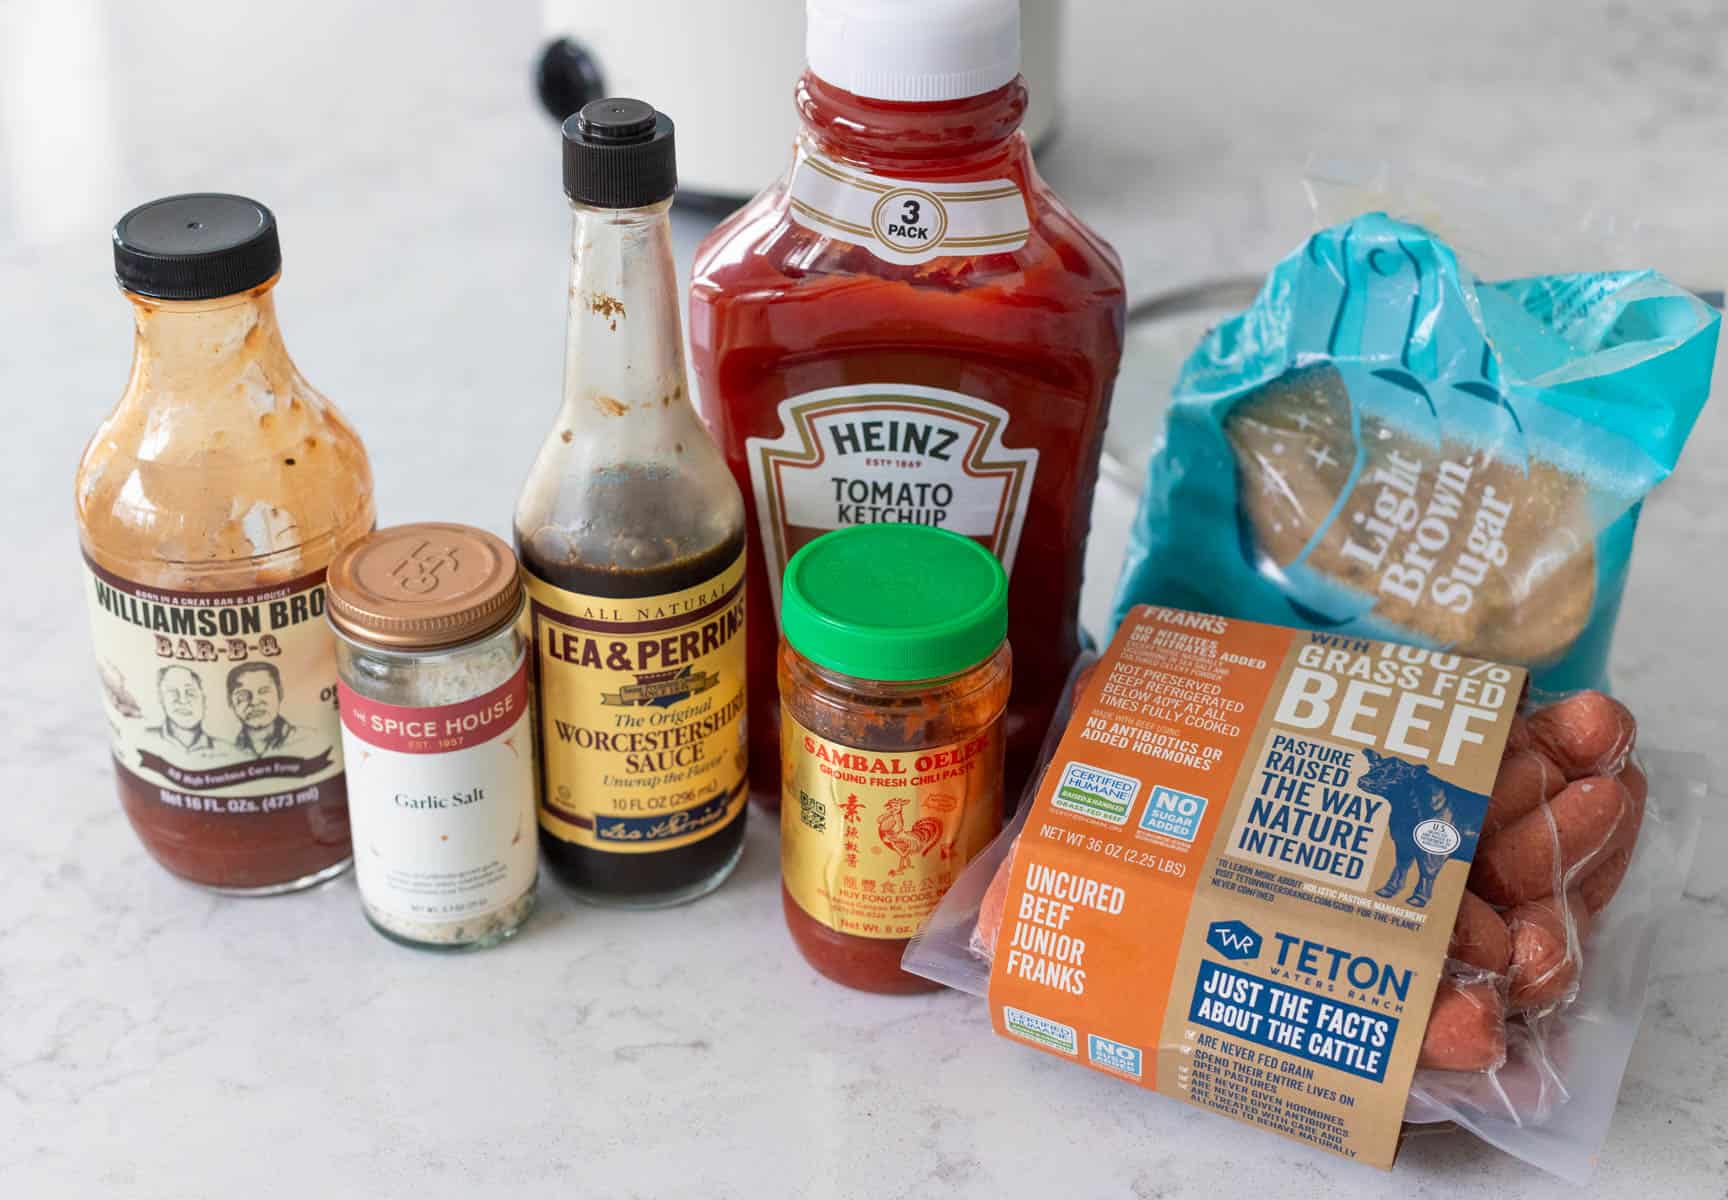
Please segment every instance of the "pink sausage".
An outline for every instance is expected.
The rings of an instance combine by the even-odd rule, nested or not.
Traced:
[[[1484,841],[1472,866],[1468,887],[1493,905],[1506,907],[1554,894],[1579,879],[1583,872],[1618,848],[1614,840],[1630,817],[1633,806],[1627,788],[1614,778],[1592,777],[1571,782],[1559,794]]]
[[[1418,1067],[1441,1070],[1481,1072],[1498,1068],[1506,1059],[1506,1028],[1504,1003],[1497,988],[1489,981],[1463,982],[1443,978],[1438,986],[1418,1058]]]
[[[1647,780],[1642,770],[1634,763],[1629,762],[1618,778],[1626,788],[1631,802],[1631,816],[1615,839],[1616,845],[1599,863],[1591,868],[1579,885],[1578,891],[1590,913],[1594,915],[1602,911],[1617,892],[1630,865],[1645,810],[1648,788]]]
[[[1534,712],[1528,719],[1530,734],[1535,744],[1564,770],[1569,780],[1598,775],[1615,775],[1623,767],[1635,743],[1636,722],[1626,707],[1601,692],[1587,691],[1574,694]]]
[[[1575,986],[1580,969],[1582,944],[1590,916],[1580,895],[1571,892],[1564,907],[1552,895],[1517,906],[1506,913],[1506,923],[1511,935],[1512,955],[1508,973],[1508,1005],[1519,1012],[1539,1010],[1567,997]]]
[[[1467,889],[1462,894],[1458,912],[1447,953],[1448,957],[1496,974],[1505,974],[1511,954],[1511,940],[1506,924],[1493,908]]]
[[[1507,753],[1501,762],[1484,819],[1481,836],[1485,839],[1509,825],[1558,793],[1565,785],[1566,780],[1560,768],[1544,754],[1535,749]]]

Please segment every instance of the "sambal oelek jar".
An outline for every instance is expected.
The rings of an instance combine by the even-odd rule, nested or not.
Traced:
[[[829,979],[863,990],[893,994],[929,990],[937,986],[900,969],[904,948],[964,868],[1001,828],[1004,778],[1004,716],[1011,682],[1006,573],[991,552],[975,539],[924,526],[872,524],[826,534],[794,554],[783,577],[783,641],[779,659],[783,907],[790,934],[809,963]]]
[[[1008,796],[1017,798],[1079,649],[1078,602],[1094,486],[1122,340],[1125,288],[1118,258],[1039,178],[1020,126],[1028,95],[1019,73],[1019,4],[1014,0],[949,0],[915,5],[877,0],[808,0],[807,70],[794,95],[802,124],[787,173],[715,230],[697,251],[690,294],[690,339],[701,408],[750,507],[751,677],[766,676],[776,652],[780,573],[797,549],[826,531],[874,521],[934,525],[973,537],[992,549],[1009,572],[1009,632],[1016,648],[1014,691],[1005,720]],[[753,796],[768,805],[778,800],[776,710],[763,688],[754,691],[749,720]]]

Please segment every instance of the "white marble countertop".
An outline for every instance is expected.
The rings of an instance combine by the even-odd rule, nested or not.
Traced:
[[[374,458],[382,520],[459,519],[506,532],[513,496],[558,395],[566,222],[554,138],[525,83],[544,31],[532,4],[372,6],[13,0],[0,7],[0,383],[14,444],[4,472],[10,593],[0,725],[7,729],[8,819],[0,823],[0,1191],[9,1197],[155,1197],[1312,1196],[1728,1196],[1728,819],[1710,816],[1689,888],[1656,954],[1651,999],[1594,1183],[1577,1189],[1459,1135],[1414,1140],[1391,1179],[994,1039],[977,1002],[955,994],[901,1000],[849,993],[809,972],[783,934],[773,830],[754,820],[741,870],[717,895],[678,911],[641,915],[584,909],[545,883],[541,910],[519,940],[491,954],[439,959],[387,945],[361,921],[351,880],[276,901],[218,899],[172,880],[145,857],[115,803],[78,595],[69,485],[79,447],[124,383],[130,324],[111,282],[107,229],[127,206],[162,193],[207,188],[253,193],[279,212],[288,269],[278,295],[287,340],[307,373],[358,424]],[[1070,6],[1065,126],[1041,162],[1060,190],[1122,250],[1136,294],[1266,265],[1306,231],[1299,167],[1308,152],[1398,154],[1428,175],[1470,177],[1558,204],[1643,217],[1621,240],[1698,288],[1727,284],[1728,17],[1720,3],[1406,3],[1159,5],[1082,0]],[[1722,768],[1728,413],[1719,394],[1672,481],[1647,508],[1616,650],[1617,679],[1653,743],[1708,750]],[[1085,610],[1096,620],[1114,576],[1129,499],[1101,501]],[[683,214],[678,229],[686,259],[702,219]]]

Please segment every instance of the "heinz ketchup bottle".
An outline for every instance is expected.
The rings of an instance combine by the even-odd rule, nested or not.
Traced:
[[[1019,126],[1028,100],[1019,70],[1019,12],[1016,0],[808,0],[807,70],[795,89],[802,125],[788,173],[714,231],[697,252],[689,325],[702,413],[725,453],[750,509],[750,589],[771,598],[775,620],[754,619],[748,631],[751,678],[774,677],[781,573],[792,553],[828,529],[882,521],[937,525],[974,537],[993,550],[1010,573],[1010,636],[1017,667],[1007,719],[1006,803],[1016,802],[1079,646],[1077,610],[1092,494],[1123,330],[1124,284],[1116,253],[1069,212],[1038,176]],[[749,719],[753,794],[766,805],[779,803],[778,714],[771,689],[754,688]]]

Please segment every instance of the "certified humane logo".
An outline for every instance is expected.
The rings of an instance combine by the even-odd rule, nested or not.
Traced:
[[[1008,1033],[1039,1046],[1068,1055],[1077,1055],[1078,1043],[1075,1027],[1004,1004],[1002,1011],[1003,1024]]]
[[[1051,804],[1053,808],[1090,817],[1116,825],[1125,824],[1142,784],[1138,779],[1076,761],[1070,761],[1065,765]]]

